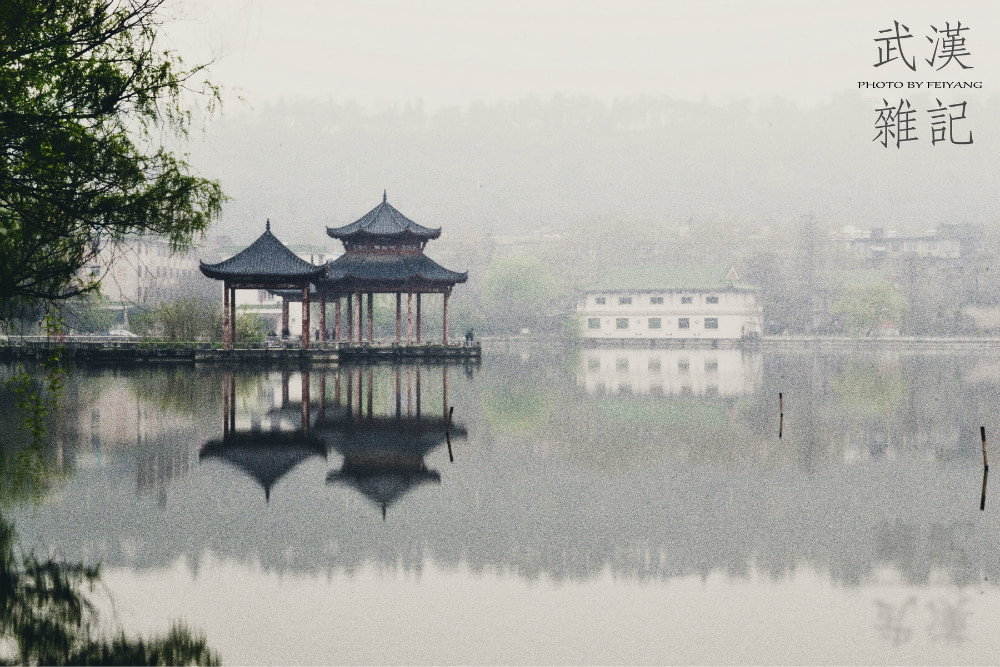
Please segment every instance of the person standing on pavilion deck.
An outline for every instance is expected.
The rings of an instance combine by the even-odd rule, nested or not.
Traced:
[[[468,274],[451,271],[439,265],[423,253],[426,243],[440,236],[441,230],[424,227],[412,221],[388,203],[385,191],[382,203],[354,222],[345,226],[327,229],[327,235],[343,242],[345,253],[326,265],[326,275],[317,286],[322,298],[336,298],[339,313],[339,298],[345,296],[356,303],[350,329],[356,342],[364,341],[362,295],[368,293],[367,331],[369,343],[373,338],[373,293],[396,293],[396,343],[402,343],[402,293],[407,294],[406,344],[414,340],[413,297],[416,293],[416,310],[415,343],[421,343],[421,294],[440,292],[443,296],[443,342],[447,345],[449,341],[448,299],[455,284],[466,282]]]

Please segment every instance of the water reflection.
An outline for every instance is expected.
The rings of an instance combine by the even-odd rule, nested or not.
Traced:
[[[584,350],[575,358],[531,352],[491,353],[470,377],[458,366],[358,366],[285,372],[256,369],[135,372],[116,375],[80,370],[67,379],[68,409],[62,417],[60,465],[73,472],[35,509],[17,517],[41,543],[136,572],[161,571],[180,561],[196,572],[216,561],[260,568],[260,579],[272,573],[353,577],[362,572],[468,571],[471,576],[593,585],[605,578],[645,586],[724,575],[728,580],[786,582],[806,568],[837,589],[860,592],[853,611],[892,646],[894,627],[932,627],[943,638],[971,635],[960,627],[962,593],[1000,577],[997,514],[974,508],[982,488],[979,425],[1000,433],[999,379],[986,371],[996,360],[984,355],[712,350],[601,350]],[[455,464],[447,461],[447,413],[454,405]],[[889,571],[906,593],[892,596],[880,588]],[[778,392],[783,393],[783,438],[779,440]],[[104,385],[117,391],[114,402],[104,399]]]
[[[330,471],[326,478],[328,484],[341,484],[354,488],[380,508],[384,520],[388,509],[404,495],[421,484],[441,484],[440,472],[427,468],[425,458],[452,436],[463,438],[468,434],[463,426],[449,423],[448,380],[449,368],[444,366],[439,369],[441,389],[441,416],[429,416],[422,413],[422,378],[427,371],[419,366],[396,367],[393,396],[394,414],[376,408],[374,398],[374,372],[372,368],[349,368],[335,376],[338,387],[344,374],[348,385],[348,400],[343,407],[335,397],[334,410],[326,411],[315,427],[330,447],[344,457],[340,469]],[[356,408],[351,399],[352,391],[357,397]],[[406,409],[404,414],[404,376]],[[356,380],[357,392],[353,391]]]
[[[761,353],[734,349],[690,349],[598,348],[584,350],[580,358],[579,382],[591,393],[595,392],[707,396],[740,396],[755,391],[761,384],[763,370]]]

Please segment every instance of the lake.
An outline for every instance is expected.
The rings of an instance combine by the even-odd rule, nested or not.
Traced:
[[[481,365],[353,365],[305,370],[184,366],[70,369],[45,435],[42,480],[34,493],[8,494],[3,507],[25,550],[103,568],[93,599],[106,623],[133,633],[163,633],[176,618],[202,633],[228,664],[499,663],[999,663],[1000,479],[984,489],[981,425],[993,459],[1000,460],[1000,361],[996,350],[792,349],[767,343],[757,350],[581,348],[552,345],[486,345]],[[16,440],[17,412],[6,397],[4,430]]]

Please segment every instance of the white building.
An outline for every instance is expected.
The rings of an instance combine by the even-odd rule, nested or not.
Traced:
[[[664,266],[631,269],[608,274],[587,291],[578,310],[582,335],[586,340],[683,341],[699,340],[714,341],[725,340],[734,341],[758,337],[762,330],[762,307],[759,289],[741,281],[735,269],[716,271],[712,269]]]
[[[101,294],[109,301],[109,307],[118,309],[149,305],[195,293],[209,284],[198,269],[197,248],[193,247],[183,251],[174,252],[166,239],[151,237],[133,237],[122,241],[105,243],[91,263],[84,269],[88,277],[99,278]]]

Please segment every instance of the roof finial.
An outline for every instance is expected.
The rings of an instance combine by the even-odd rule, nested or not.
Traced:
[[[384,188],[383,195],[383,203],[385,203],[387,202],[387,198],[386,191]]]
[[[270,231],[270,224],[269,217],[266,221],[266,231]]]

